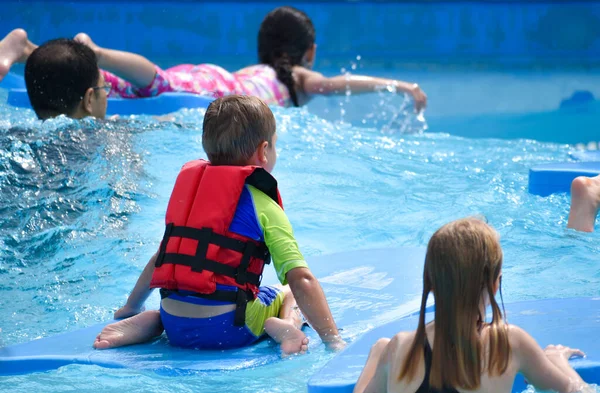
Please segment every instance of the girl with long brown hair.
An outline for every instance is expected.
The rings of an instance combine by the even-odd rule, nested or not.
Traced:
[[[473,218],[466,218],[444,225],[432,237],[428,245],[424,269],[422,302],[417,330],[412,332],[401,332],[391,339],[381,339],[373,346],[365,367],[355,387],[354,393],[391,392],[414,393],[441,392],[445,393],[470,392],[511,392],[515,376],[520,372],[538,389],[569,393],[581,390],[586,384],[567,362],[574,355],[583,356],[582,351],[561,346],[549,346],[543,351],[533,338],[523,330],[505,322],[495,297],[501,283],[502,253],[497,233],[483,221]],[[425,307],[430,292],[435,298],[435,320],[425,324]],[[492,311],[491,322],[486,322],[485,311],[488,305]]]

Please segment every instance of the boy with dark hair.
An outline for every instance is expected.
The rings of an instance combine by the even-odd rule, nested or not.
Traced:
[[[274,117],[268,106],[256,97],[235,95],[217,99],[208,107],[203,123],[203,146],[210,161],[196,160],[185,164],[176,181],[166,213],[166,230],[158,252],[151,259],[138,280],[125,305],[115,313],[115,318],[134,317],[106,326],[96,339],[94,346],[99,349],[139,343],[161,334],[164,328],[172,345],[205,349],[222,349],[246,346],[258,340],[265,332],[281,345],[282,351],[287,354],[307,351],[308,339],[301,330],[303,313],[325,343],[337,349],[345,345],[340,337],[320,284],[310,271],[300,252],[289,221],[283,210],[275,179],[270,174],[278,158],[275,148],[277,137]],[[264,266],[272,259],[282,288],[260,285]],[[140,313],[153,288],[161,288],[161,310]]]
[[[29,98],[33,109],[38,117],[43,120],[62,115],[77,119],[92,116],[98,118],[104,118],[106,114],[107,98],[111,88],[110,84],[106,84],[103,76],[98,67],[96,55],[88,46],[70,39],[56,39],[37,47],[27,39],[25,31],[18,29],[12,32],[0,42],[0,53],[4,56],[0,60],[0,80],[6,73],[13,62],[25,62],[25,81]]]

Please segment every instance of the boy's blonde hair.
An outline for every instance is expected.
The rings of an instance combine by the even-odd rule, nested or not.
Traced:
[[[248,161],[253,155],[260,144],[266,141],[270,144],[276,129],[275,119],[269,107],[259,98],[251,96],[232,95],[219,98],[211,103],[208,107],[204,119],[203,126],[202,145],[212,165],[246,165]]]

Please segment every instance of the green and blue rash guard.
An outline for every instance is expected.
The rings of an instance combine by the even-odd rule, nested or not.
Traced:
[[[290,270],[300,267],[308,267],[300,251],[296,240],[294,236],[291,224],[282,208],[273,200],[261,191],[250,185],[246,185],[243,189],[229,230],[257,241],[265,242],[271,255],[273,265],[276,270],[277,276],[281,284],[287,284],[286,275]]]
[[[271,255],[272,263],[276,271],[278,279],[283,285],[287,284],[286,275],[291,269],[308,266],[299,250],[298,244],[294,237],[291,224],[282,208],[272,199],[261,191],[254,187],[246,184],[242,191],[229,231],[233,232],[257,241],[264,242],[267,246]],[[227,303],[208,299],[201,299],[201,304],[210,305],[218,305]],[[238,290],[235,286],[217,284],[217,289],[224,290]],[[193,302],[197,304],[200,299],[194,299]]]

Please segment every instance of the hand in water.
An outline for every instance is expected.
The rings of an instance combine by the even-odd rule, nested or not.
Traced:
[[[340,351],[346,347],[347,343],[338,335],[339,336],[336,336],[330,340],[324,342],[328,348],[328,349],[332,350],[336,352]]]
[[[415,112],[420,113],[426,107],[427,103],[427,98],[426,94],[422,91],[418,84],[413,84],[411,88],[410,92],[413,97],[415,104]]]
[[[115,312],[114,317],[114,319],[121,319],[130,317],[138,314],[145,310],[145,308],[144,307],[138,308],[133,308],[127,305],[126,305],[121,308]]]
[[[566,361],[573,357],[585,357],[585,353],[578,349],[574,349],[561,345],[548,345],[544,351],[548,358],[553,359],[563,359]]]

